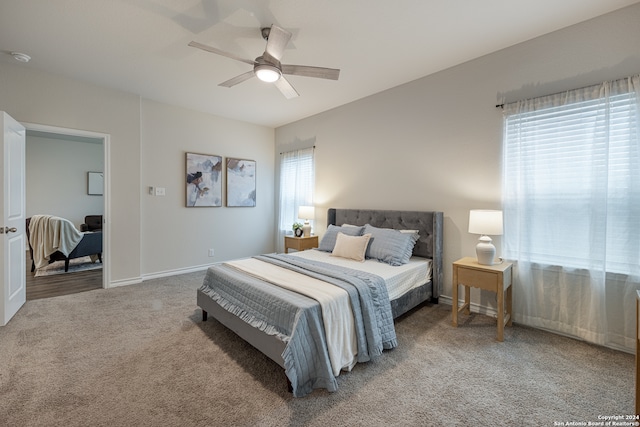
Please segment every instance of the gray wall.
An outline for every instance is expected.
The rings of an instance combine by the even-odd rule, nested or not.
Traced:
[[[68,219],[79,229],[86,215],[97,214],[103,214],[104,196],[87,194],[87,172],[92,171],[102,172],[104,167],[103,143],[81,141],[70,138],[66,139],[27,135],[26,142],[26,211],[28,217],[38,214],[48,214],[62,217]]]
[[[326,209],[330,207],[417,210],[439,210],[445,213],[445,296],[451,296],[451,263],[463,256],[474,256],[477,236],[467,233],[469,210],[475,208],[499,209],[501,205],[502,113],[495,107],[496,103],[547,94],[640,73],[640,24],[640,4],[543,36],[326,112],[276,129],[276,153],[303,141],[316,141],[316,199],[317,209],[316,228],[320,235],[326,223]],[[473,294],[473,303],[495,308],[494,294]],[[502,243],[499,237],[494,239],[500,256]]]

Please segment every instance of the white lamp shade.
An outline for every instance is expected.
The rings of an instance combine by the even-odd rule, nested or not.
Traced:
[[[314,219],[315,215],[315,208],[312,206],[299,206],[298,218],[307,220]]]
[[[469,233],[484,235],[503,235],[503,215],[501,210],[470,210],[469,219]]]

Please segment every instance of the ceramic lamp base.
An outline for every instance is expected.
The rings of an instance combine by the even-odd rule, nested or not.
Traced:
[[[496,249],[492,242],[491,238],[487,236],[481,236],[476,247],[476,251],[478,263],[482,265],[493,265],[495,259]]]
[[[309,222],[307,221],[306,220],[302,228],[304,237],[310,237],[311,233],[311,227]]]

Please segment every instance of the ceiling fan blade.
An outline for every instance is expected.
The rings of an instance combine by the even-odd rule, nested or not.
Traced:
[[[279,61],[281,60],[282,56],[287,45],[292,35],[291,33],[275,25],[272,25],[270,30],[266,47],[265,52],[267,53]]]
[[[224,82],[219,84],[219,86],[227,87],[231,87],[243,82],[251,78],[255,75],[253,70],[252,69],[251,71],[241,74],[235,77]]]
[[[299,96],[298,92],[295,89],[288,81],[284,76],[281,76],[274,84],[288,100]]]
[[[246,63],[250,65],[254,65],[254,61],[242,58],[231,53],[226,52],[216,48],[206,45],[193,41],[191,41],[188,45],[192,47],[195,47],[208,52],[213,53],[227,57],[236,60]]]
[[[282,73],[285,74],[302,76],[335,80],[338,80],[340,72],[340,69],[325,68],[321,67],[307,66],[284,64],[282,66]]]

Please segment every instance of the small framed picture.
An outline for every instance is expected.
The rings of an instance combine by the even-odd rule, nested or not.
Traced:
[[[256,207],[256,161],[236,158],[226,158],[227,180],[227,189],[226,206],[231,207]]]
[[[104,176],[103,172],[87,172],[87,176],[88,182],[87,189],[88,187],[87,194],[90,195],[103,195],[104,181]]]
[[[218,207],[222,206],[222,156],[192,153],[186,153],[186,207]]]

